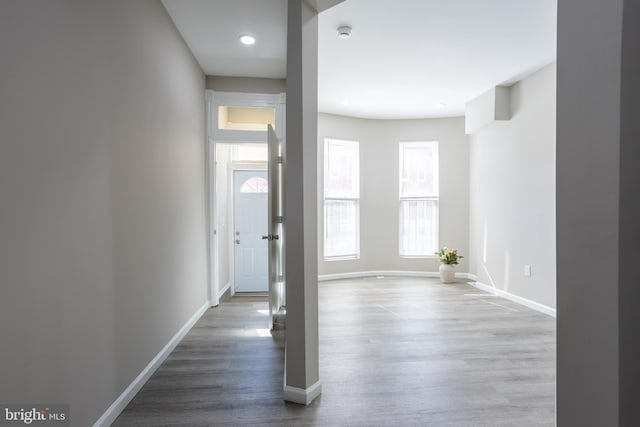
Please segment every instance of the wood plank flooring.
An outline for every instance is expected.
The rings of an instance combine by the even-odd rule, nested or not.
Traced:
[[[206,313],[115,422],[114,426],[417,426],[554,426],[555,419],[555,319],[503,299],[490,296],[462,282],[445,286],[435,279],[376,278],[320,282],[320,353],[323,394],[308,407],[282,402],[283,358],[283,341],[268,334],[267,300],[261,297],[237,297]]]

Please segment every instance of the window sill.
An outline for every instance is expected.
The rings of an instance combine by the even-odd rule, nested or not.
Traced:
[[[439,259],[438,256],[434,255],[399,255],[400,258],[407,259],[431,259],[435,260]]]
[[[356,260],[360,259],[359,255],[354,255],[352,256],[342,256],[328,257],[324,257],[324,262],[341,261]]]

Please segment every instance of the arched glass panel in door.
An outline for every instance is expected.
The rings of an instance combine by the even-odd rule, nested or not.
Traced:
[[[268,193],[268,181],[261,177],[251,177],[244,182],[241,186],[240,191],[242,193]]]

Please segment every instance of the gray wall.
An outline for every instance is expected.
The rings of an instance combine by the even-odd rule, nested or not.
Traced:
[[[317,137],[318,25],[317,13],[306,2],[298,0],[288,0],[287,65],[287,91],[285,173],[285,237],[286,241],[285,264],[287,315],[286,340],[285,399],[306,403],[313,397],[311,387],[319,385],[319,357],[317,255],[317,157],[316,141]],[[287,391],[291,389],[297,391],[297,397]]]
[[[495,121],[470,135],[470,272],[476,275],[480,282],[553,308],[556,306],[555,229],[555,135],[556,67],[554,62],[510,88],[511,120]],[[531,265],[531,277],[524,277],[524,264]]]
[[[0,83],[0,340],[2,344],[0,370],[0,403],[70,403],[73,426],[91,426],[191,316],[207,301],[204,199],[204,76],[158,0],[87,2],[83,0],[51,1],[10,0],[0,2],[0,50],[2,77]]]
[[[250,93],[273,94],[277,94],[286,92],[286,79],[281,79],[259,78],[239,77],[212,76],[206,76],[206,89],[210,89],[215,91],[228,92],[243,92]]]
[[[401,258],[398,254],[398,230],[399,204],[398,199],[399,141],[439,141],[440,166],[440,244],[456,248],[464,257],[469,255],[468,239],[469,221],[469,145],[464,130],[464,118],[409,120],[371,120],[345,117],[321,113],[318,120],[318,198],[318,245],[318,270],[320,275],[368,271],[401,271],[438,272],[439,261],[436,256],[428,258]],[[361,186],[360,213],[360,258],[356,260],[324,261],[323,253],[324,234],[323,191],[323,159],[324,141],[326,137],[359,141]],[[456,269],[462,273],[467,271],[466,257]]]
[[[627,0],[566,0],[559,2],[558,23],[557,233],[558,273],[557,386],[558,426],[640,426],[640,409],[637,396],[640,383],[639,290],[636,263],[640,256],[640,229],[637,221],[640,216],[639,127],[640,95],[638,46],[640,35],[637,24],[640,14],[638,2]]]
[[[621,136],[620,161],[620,241],[619,264],[620,274],[619,307],[620,331],[620,422],[622,426],[640,426],[640,407],[637,396],[640,383],[640,332],[640,311],[638,307],[640,295],[635,264],[640,257],[640,191],[640,146],[638,142],[640,138],[640,55],[638,55],[638,46],[640,42],[640,28],[637,24],[640,17],[640,3],[626,0],[624,6],[622,45],[622,57],[621,116],[620,120]]]

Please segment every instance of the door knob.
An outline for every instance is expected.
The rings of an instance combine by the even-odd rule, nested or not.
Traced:
[[[263,235],[262,238],[264,240],[270,240],[268,241],[275,240],[279,240],[279,235],[275,234],[270,234],[266,235]]]

